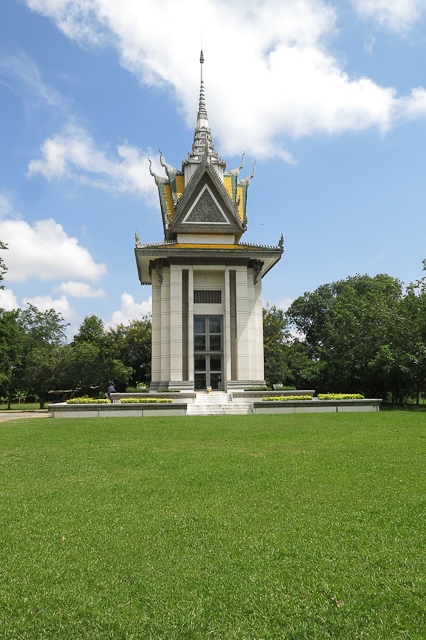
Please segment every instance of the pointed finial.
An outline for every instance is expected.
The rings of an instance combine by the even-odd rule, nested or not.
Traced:
[[[208,120],[208,117],[206,109],[204,92],[203,75],[202,70],[202,66],[204,63],[204,59],[203,52],[202,49],[200,54],[201,76],[200,89],[199,108],[197,118],[197,120],[203,119],[204,120]]]

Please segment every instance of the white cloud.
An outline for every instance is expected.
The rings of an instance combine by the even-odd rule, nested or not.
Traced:
[[[0,84],[6,85],[10,89],[21,97],[26,105],[31,107],[46,106],[55,108],[66,109],[67,105],[65,100],[56,89],[44,83],[39,70],[35,62],[26,54],[23,52],[18,55],[5,55],[0,52]]]
[[[374,46],[376,41],[376,39],[374,36],[370,36],[368,37],[367,37],[364,43],[364,48],[366,52],[370,55],[372,55]]]
[[[23,308],[28,303],[36,307],[39,311],[44,312],[50,309],[54,309],[57,313],[61,313],[65,320],[72,319],[75,315],[74,309],[71,306],[66,296],[62,296],[58,299],[52,299],[52,295],[45,295],[41,296],[36,296],[31,298],[23,297],[22,302]]]
[[[32,225],[23,220],[14,220],[8,219],[0,220],[0,237],[2,241],[8,244],[7,261],[7,281],[16,282],[24,282],[31,277],[37,277],[43,280],[54,278],[79,278],[94,281],[107,272],[106,264],[100,263],[95,263],[88,250],[79,245],[77,238],[68,236],[63,227],[51,219],[37,221]]]
[[[98,149],[95,143],[87,131],[79,127],[71,126],[63,133],[55,135],[45,140],[41,147],[42,158],[30,161],[28,169],[28,178],[40,172],[49,180],[68,177],[93,186],[110,189],[114,191],[138,193],[153,199],[156,194],[156,187],[148,169],[148,160],[149,152],[142,153],[138,148],[131,146],[126,143],[118,146],[117,151],[118,157],[108,154],[105,149]],[[153,158],[159,173],[161,168],[154,153]]]
[[[414,22],[421,18],[426,9],[426,0],[352,0],[358,13],[363,18],[371,18],[395,31],[404,31],[413,25]]]
[[[11,289],[6,288],[0,291],[0,308],[7,310],[5,311],[10,311],[19,307],[19,305],[16,297]]]
[[[54,291],[59,291],[67,295],[72,297],[83,298],[96,298],[105,296],[105,292],[103,289],[93,290],[89,284],[81,282],[70,281],[64,282],[58,287],[54,287]]]
[[[11,215],[13,212],[13,207],[11,203],[9,198],[5,195],[1,193],[0,194],[0,219],[4,216]]]
[[[153,2],[146,0],[27,0],[28,7],[51,18],[68,37],[84,45],[98,45],[108,41],[117,49],[122,65],[138,76],[146,85],[172,88],[190,126],[194,127],[198,93],[198,41],[194,36],[202,26],[206,63],[204,67],[207,103],[213,134],[224,153],[235,154],[245,150],[252,155],[265,156],[277,154],[291,161],[283,140],[321,133],[336,134],[375,127],[384,132],[399,118],[413,118],[412,95],[398,99],[394,87],[382,87],[365,77],[351,77],[344,70],[343,63],[329,51],[329,42],[335,31],[336,13],[332,5],[324,0],[232,0],[188,0]],[[44,165],[32,165],[32,171],[42,170],[55,176],[56,166],[63,173],[70,169],[59,148],[45,149]],[[135,180],[128,179],[126,188],[135,188]],[[109,167],[117,168],[117,163],[110,160]]]
[[[137,320],[148,314],[151,314],[152,310],[152,297],[150,296],[148,301],[144,301],[141,303],[136,303],[132,295],[125,292],[121,297],[121,309],[116,311],[112,314],[111,321],[105,323],[105,327],[114,327],[120,324],[129,325],[132,320]]]

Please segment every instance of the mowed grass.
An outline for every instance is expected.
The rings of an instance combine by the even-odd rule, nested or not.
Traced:
[[[364,414],[279,415],[192,418],[38,419],[3,423],[0,427],[0,638],[86,639],[99,638],[187,639],[204,638],[242,639],[361,638],[426,638],[426,415],[421,413],[387,412]]]

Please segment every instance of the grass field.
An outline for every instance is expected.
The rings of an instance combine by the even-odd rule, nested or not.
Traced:
[[[40,406],[39,402],[29,403],[20,402],[22,403],[15,402],[17,403],[11,403],[11,410],[22,410],[20,411],[27,410],[35,410],[40,408]],[[8,407],[7,403],[2,403],[4,404],[0,404],[0,412],[6,411],[7,413],[8,409],[7,407]]]
[[[426,414],[394,411],[377,413],[167,418],[68,420],[31,419],[0,424],[0,638],[5,639],[184,639],[213,638],[246,640],[321,638],[425,639],[426,633]]]

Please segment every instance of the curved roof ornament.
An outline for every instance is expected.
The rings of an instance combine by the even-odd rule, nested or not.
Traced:
[[[158,149],[158,150],[160,154],[160,162],[163,167],[164,168],[168,178],[170,181],[170,173],[175,173],[179,172],[175,168],[168,164],[163,161],[163,155],[161,149]]]
[[[166,183],[166,178],[159,176],[152,171],[152,161],[149,157],[148,159],[149,163],[149,169],[151,176],[152,176],[156,179],[155,180],[156,185],[163,184],[165,181]]]
[[[227,175],[228,174],[238,177],[241,170],[242,169],[243,169],[245,162],[245,152],[243,152],[242,157],[242,163],[238,168],[230,170],[227,171]]]
[[[250,183],[250,180],[254,177],[255,173],[255,169],[256,159],[253,163],[253,171],[251,175],[239,181],[238,182],[239,185],[247,185],[247,187]]]

